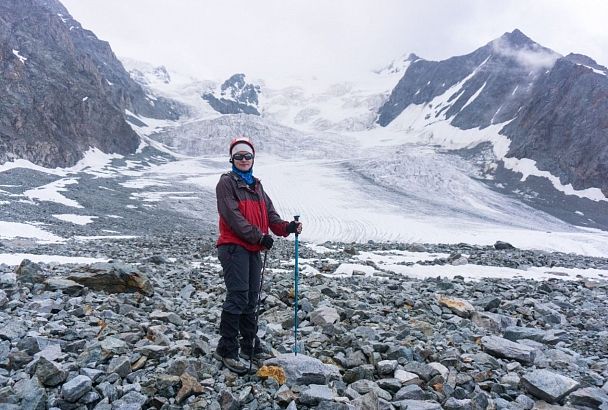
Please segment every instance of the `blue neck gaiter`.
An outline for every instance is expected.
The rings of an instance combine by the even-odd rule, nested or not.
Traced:
[[[232,165],[232,172],[233,172],[242,178],[248,185],[252,185],[254,183],[254,179],[252,169],[253,171],[253,166],[246,172],[244,172],[240,170],[234,165]]]

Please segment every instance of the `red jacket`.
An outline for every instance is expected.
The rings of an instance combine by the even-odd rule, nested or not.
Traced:
[[[264,191],[260,180],[256,178],[254,189],[250,188],[240,177],[231,171],[222,175],[216,187],[216,194],[219,217],[219,235],[217,246],[225,244],[238,244],[250,251],[260,251],[265,248],[259,243],[264,234],[268,234],[269,229],[278,236],[288,236],[286,229],[289,223],[283,220],[275,210],[271,200]]]

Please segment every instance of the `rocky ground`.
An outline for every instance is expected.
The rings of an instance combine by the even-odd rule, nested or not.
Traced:
[[[203,237],[161,235],[116,242],[71,242],[55,245],[37,245],[14,241],[2,242],[2,251],[108,258],[109,262],[90,265],[58,265],[24,262],[17,269],[0,264],[0,409],[196,409],[282,408],[361,409],[458,409],[608,408],[608,282],[604,280],[559,280],[488,279],[477,281],[437,279],[411,279],[374,265],[374,275],[341,277],[331,276],[338,263],[354,262],[358,252],[396,249],[450,254],[423,264],[467,263],[488,266],[550,266],[608,268],[608,260],[571,255],[463,245],[351,244],[326,243],[324,254],[303,246],[300,256],[322,274],[303,276],[300,285],[299,333],[304,352],[293,355],[293,243],[280,240],[268,255],[260,329],[264,341],[277,355],[256,373],[240,377],[224,368],[212,357],[223,295],[222,280],[213,242]]]

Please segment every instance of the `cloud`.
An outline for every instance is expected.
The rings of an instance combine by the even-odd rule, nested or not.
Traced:
[[[515,60],[521,65],[535,71],[552,67],[557,59],[561,57],[561,55],[550,50],[536,45],[525,45],[522,47],[515,47],[502,37],[495,40],[491,43],[494,51],[499,54]]]
[[[608,65],[608,30],[603,29],[608,18],[608,2],[601,0],[584,0],[579,3],[566,0],[504,0],[498,1],[476,0],[428,0],[422,3],[397,0],[266,0],[262,1],[240,0],[61,0],[73,16],[102,39],[107,40],[118,55],[168,66],[200,77],[221,80],[236,72],[244,72],[250,77],[313,75],[345,78],[386,65],[400,56],[414,53],[426,59],[440,60],[470,52],[507,32],[518,28],[537,42],[562,54],[575,52],[589,55],[603,65]],[[538,55],[521,55],[523,62],[536,63]]]

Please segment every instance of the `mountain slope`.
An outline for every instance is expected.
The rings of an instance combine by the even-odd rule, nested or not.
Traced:
[[[0,163],[15,158],[23,158],[37,164],[52,167],[74,165],[90,147],[96,147],[104,151],[124,154],[135,151],[140,139],[126,122],[125,110],[155,118],[178,118],[179,106],[167,100],[155,99],[130,78],[106,42],[98,40],[92,32],[85,30],[74,20],[60,3],[54,0],[7,0],[0,3]]]
[[[587,57],[572,55],[564,57],[535,43],[518,30],[504,35],[467,55],[436,62],[419,59],[412,62],[386,102],[379,111],[378,123],[383,126],[390,124],[411,106],[424,106],[427,111],[424,128],[432,131],[434,121],[447,120],[451,125],[462,130],[477,128],[483,129],[493,124],[504,124],[499,133],[508,137],[511,143],[505,156],[509,158],[526,158],[535,161],[538,168],[556,175],[563,184],[572,184],[574,189],[599,188],[608,196],[608,92],[608,70]],[[433,100],[441,96],[441,101],[433,106]]]

